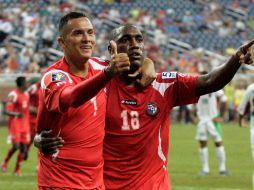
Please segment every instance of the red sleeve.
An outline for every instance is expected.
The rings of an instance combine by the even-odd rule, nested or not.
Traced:
[[[5,107],[6,111],[13,112],[14,110],[14,104],[11,102],[7,102],[6,106]]]
[[[180,105],[184,105],[188,104],[197,103],[197,102],[199,98],[200,97],[196,96],[196,84],[198,77],[199,76],[191,76],[178,73],[177,78],[177,86],[176,90],[177,92],[176,105],[174,106]]]
[[[97,94],[106,84],[110,79],[105,75],[104,71],[100,71],[94,76],[80,83],[75,85],[69,75],[65,72],[58,70],[53,70],[48,72],[43,76],[41,84],[42,90],[42,97],[48,110],[51,111],[62,112],[66,112],[69,107],[77,107],[81,105],[85,102],[89,100]]]

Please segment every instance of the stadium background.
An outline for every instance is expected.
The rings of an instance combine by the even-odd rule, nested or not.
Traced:
[[[254,37],[254,0],[215,0],[211,1],[205,0],[123,0],[58,0],[0,0],[0,101],[4,102],[8,93],[15,86],[14,81],[18,75],[24,74],[32,80],[40,76],[44,69],[60,57],[62,53],[57,43],[57,22],[62,15],[71,10],[83,11],[89,13],[96,29],[97,41],[97,47],[94,56],[103,57],[108,57],[107,47],[109,31],[120,24],[128,22],[140,26],[146,37],[146,47],[149,57],[154,61],[157,71],[167,71],[177,70],[184,73],[195,74],[204,70],[210,70],[219,65],[229,57],[237,47]],[[186,114],[180,117],[177,108],[172,114],[172,119],[174,123],[172,128],[169,172],[172,178],[173,189],[188,190],[197,190],[201,189],[208,190],[251,189],[251,174],[253,165],[249,149],[249,131],[238,129],[235,123],[236,119],[235,109],[242,97],[247,85],[254,81],[253,66],[242,66],[230,85],[224,89],[228,98],[228,113],[225,119],[225,145],[232,176],[222,179],[216,172],[216,162],[213,158],[214,153],[211,149],[211,164],[215,164],[213,168],[214,175],[208,178],[202,179],[198,178],[197,174],[200,168],[196,142],[194,141],[195,128],[188,116],[188,107],[184,109]],[[7,174],[0,174],[0,190],[13,189],[35,189],[36,183],[36,177],[34,172],[36,160],[36,154],[34,149],[30,157],[30,162],[24,163],[25,173],[21,178],[13,177],[10,170]],[[0,120],[1,124],[0,131],[0,160],[7,151],[6,138],[6,118],[3,114],[3,103],[0,107]]]

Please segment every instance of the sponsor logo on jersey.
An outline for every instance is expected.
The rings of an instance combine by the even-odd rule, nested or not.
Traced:
[[[177,74],[177,72],[162,72],[162,79],[165,79],[176,78]]]
[[[121,104],[130,105],[137,105],[137,101],[135,100],[121,100]]]
[[[52,81],[54,82],[61,81],[65,81],[65,75],[63,73],[57,72],[59,73],[52,73]]]
[[[159,108],[157,102],[149,102],[147,105],[147,110],[146,110],[148,115],[152,116],[156,116],[158,114],[159,110]]]

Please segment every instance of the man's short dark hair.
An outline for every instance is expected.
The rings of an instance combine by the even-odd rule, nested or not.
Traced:
[[[133,24],[128,23],[124,25],[121,25],[111,31],[110,36],[110,40],[117,40],[118,36],[122,33],[123,30],[129,27],[134,27],[138,29],[142,34],[143,36],[143,33],[142,33],[140,28],[137,26]]]
[[[60,34],[61,32],[64,27],[68,22],[70,20],[83,17],[87,17],[88,19],[88,17],[85,13],[77,12],[69,12],[69,13],[63,16],[60,20],[58,28]]]
[[[26,77],[22,76],[20,76],[16,78],[16,83],[17,87],[22,87],[24,84],[26,80]]]

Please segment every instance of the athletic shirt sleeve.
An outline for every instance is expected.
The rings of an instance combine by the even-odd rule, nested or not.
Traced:
[[[176,103],[176,105],[182,105],[196,103],[200,97],[196,96],[196,83],[198,78],[199,77],[195,76],[186,75],[179,73],[177,75],[177,86],[176,90],[178,95]]]
[[[49,111],[56,112],[65,112],[67,108],[64,108],[60,106],[60,96],[62,91],[73,83],[71,78],[70,78],[69,74],[61,70],[50,70],[43,75],[41,82],[42,100],[43,98],[46,107]]]
[[[8,95],[7,103],[5,108],[6,110],[12,112],[10,111],[14,111],[14,106],[15,102],[17,102],[18,95],[17,94],[15,91],[11,91]]]
[[[169,107],[173,107],[181,105],[191,104],[197,102],[199,98],[196,94],[196,84],[198,77],[196,76],[183,75],[183,74],[176,72],[163,72],[158,74],[157,75],[156,80],[152,83],[153,87],[159,91],[161,95],[165,97],[165,98],[169,104]]]

